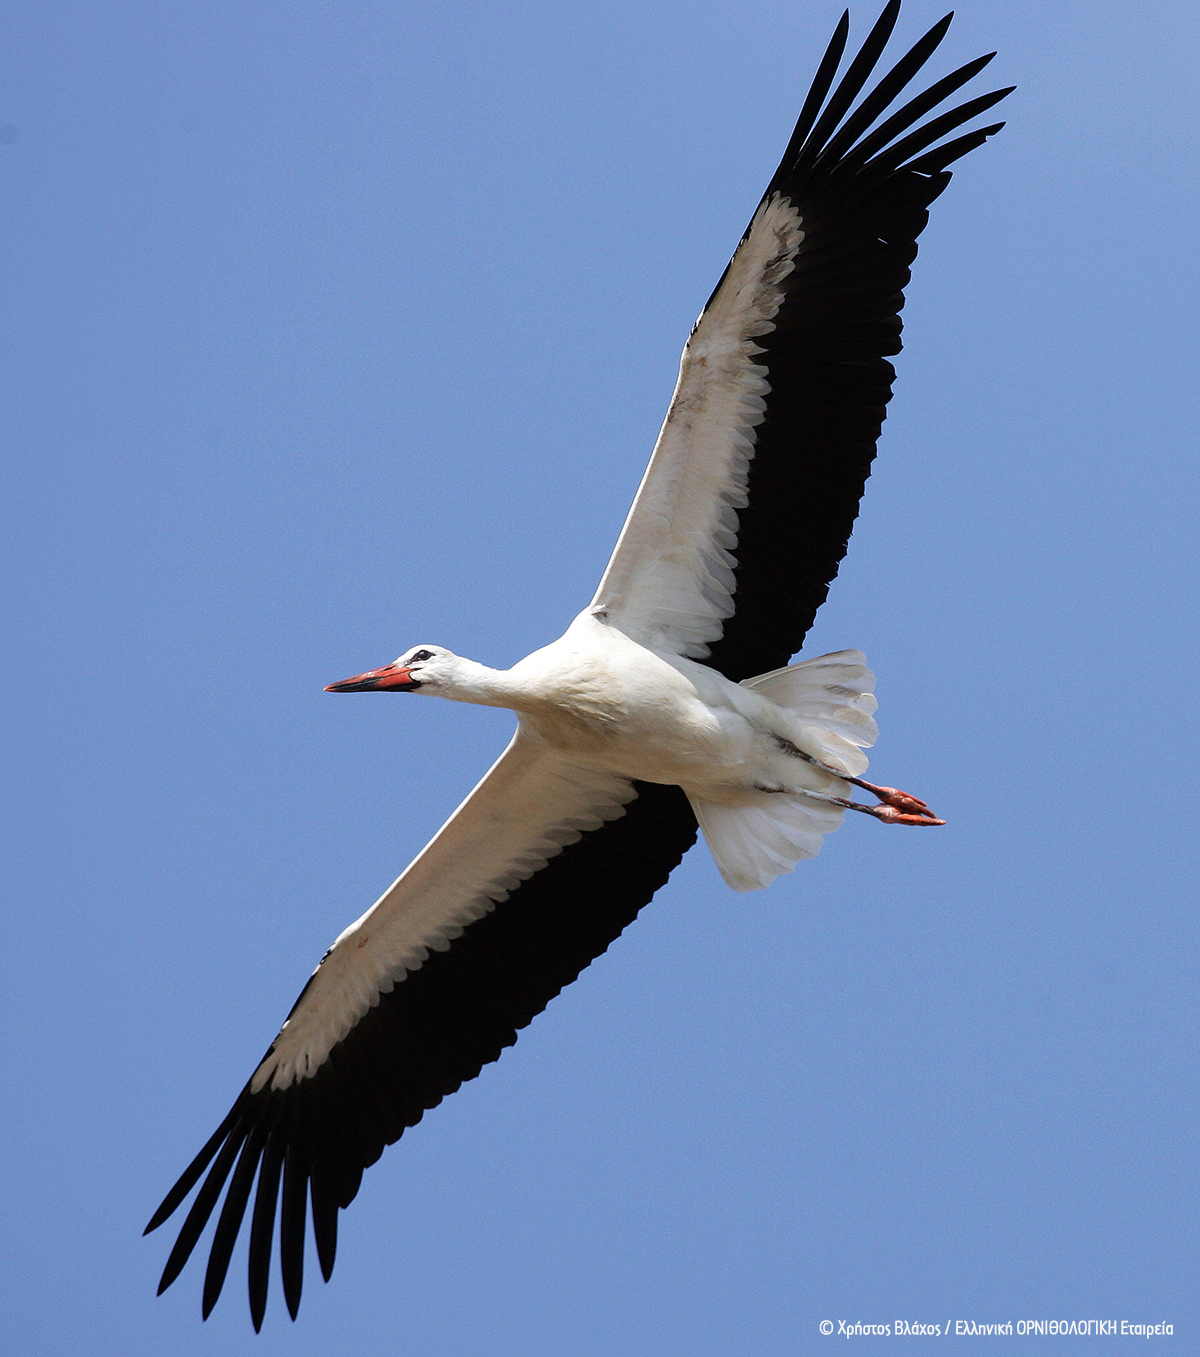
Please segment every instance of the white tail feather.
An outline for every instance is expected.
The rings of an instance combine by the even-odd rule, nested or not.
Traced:
[[[793,869],[798,861],[817,856],[824,836],[839,827],[845,813],[841,808],[808,798],[775,793],[755,793],[753,802],[737,805],[690,800],[712,855],[727,884],[739,893],[764,888],[777,877]]]
[[[825,655],[745,680],[743,686],[753,689],[790,712],[805,725],[804,749],[850,776],[861,776],[869,763],[859,750],[873,746],[879,734],[873,715],[879,705],[873,694],[875,678],[860,650],[846,650]]]
[[[730,887],[741,892],[762,888],[803,860],[817,855],[825,835],[838,828],[845,815],[840,807],[799,794],[754,792],[736,804],[690,800],[716,864]],[[878,704],[872,692],[875,679],[861,651],[846,650],[815,658],[746,680],[743,684],[785,709],[803,725],[803,750],[849,776],[858,777],[867,769],[867,758],[860,750],[873,745],[879,733],[873,716]],[[810,765],[803,781],[829,795],[844,795],[847,789],[834,774],[823,775]]]

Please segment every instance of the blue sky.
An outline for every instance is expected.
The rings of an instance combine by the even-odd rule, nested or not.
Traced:
[[[933,835],[847,823],[818,858],[761,895],[734,896],[699,849],[630,930],[502,1058],[383,1156],[343,1221],[334,1282],[311,1281],[295,1327],[277,1302],[256,1340],[246,1312],[240,1255],[215,1316],[199,1323],[199,1270],[153,1298],[169,1239],[138,1235],[163,1193],[221,1118],[324,949],[416,852],[506,741],[508,714],[433,702],[330,698],[321,687],[426,640],[502,665],[554,637],[592,594],[671,393],[680,346],[772,172],[839,6],[760,4],[56,3],[0,5],[0,176],[4,184],[6,497],[7,895],[0,1322],[11,1352],[154,1354],[403,1351],[434,1357],[716,1357],[825,1351],[818,1323],[1096,1318],[1173,1323],[1177,1351],[1196,1344],[1196,845],[1189,753],[1196,746],[1196,90],[1200,19],[1187,4],[970,2],[955,21],[938,71],[996,47],[995,84],[1019,83],[1003,134],[968,159],[935,209],[913,274],[896,395],[850,554],[805,652],[862,646],[879,674],[878,777],[922,793],[951,823]],[[916,38],[943,8],[908,0],[900,38]]]

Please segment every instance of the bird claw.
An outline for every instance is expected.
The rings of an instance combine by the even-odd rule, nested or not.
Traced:
[[[942,825],[947,822],[934,816],[928,805],[919,798],[895,788],[874,785],[858,779],[855,783],[876,795],[883,804],[870,810],[876,817],[885,823],[923,825]]]
[[[886,804],[872,809],[875,817],[885,823],[911,825],[944,825],[946,821],[935,817],[927,808],[919,812],[909,813],[900,810],[893,804]]]
[[[871,789],[887,807],[891,807],[910,816],[933,817],[930,809],[924,801],[912,795],[894,788],[886,787],[872,787]]]

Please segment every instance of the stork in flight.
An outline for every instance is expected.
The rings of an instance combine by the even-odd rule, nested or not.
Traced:
[[[990,92],[927,118],[991,60],[975,59],[888,112],[942,40],[952,16],[942,19],[864,95],[897,18],[900,0],[891,0],[835,88],[849,27],[844,13],[821,62],[782,160],[683,352],[679,379],[648,468],[595,597],[561,639],[501,672],[426,643],[391,664],[330,686],[330,691],[412,692],[514,709],[519,727],[506,751],[405,873],[330,947],[228,1115],[156,1211],[146,1231],[159,1227],[200,1184],[160,1280],[160,1294],[180,1273],[221,1198],[202,1295],[205,1318],[220,1295],[237,1234],[249,1209],[248,1279],[253,1326],[263,1323],[276,1218],[284,1298],[294,1319],[300,1302],[308,1219],[325,1279],[334,1269],[338,1217],[383,1149],[491,1060],[636,917],[694,841],[699,826],[726,881],[736,890],[758,889],[815,852],[850,808],[898,824],[941,825],[920,799],[861,780],[875,736],[873,678],[858,650],[792,664],[846,549],[891,392],[904,292],[930,205],[951,179],[947,168],[1004,125],[959,130],[1011,91]],[[872,792],[878,803],[855,803],[852,787]]]

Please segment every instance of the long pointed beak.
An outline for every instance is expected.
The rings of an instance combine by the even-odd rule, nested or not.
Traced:
[[[394,663],[375,670],[365,672],[327,686],[325,692],[364,692],[373,691],[396,692],[408,692],[420,687],[419,681],[412,680],[410,670]]]

